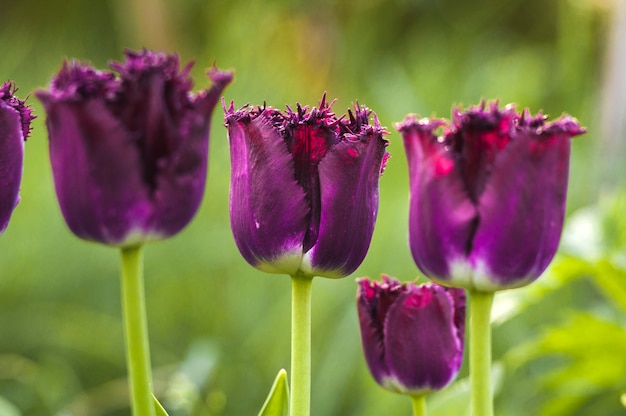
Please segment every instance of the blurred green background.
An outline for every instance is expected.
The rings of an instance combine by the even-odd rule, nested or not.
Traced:
[[[104,69],[110,60],[121,60],[123,48],[147,48],[179,52],[183,61],[196,60],[192,74],[198,89],[209,86],[204,71],[213,64],[236,71],[235,81],[225,92],[226,101],[278,106],[297,103],[316,105],[325,90],[340,114],[356,100],[373,109],[390,132],[392,158],[382,179],[379,218],[368,258],[354,275],[338,281],[315,279],[313,290],[313,416],[409,415],[409,400],[380,389],[369,375],[362,354],[355,307],[356,277],[389,274],[405,281],[419,277],[407,246],[408,179],[403,147],[393,124],[412,112],[427,116],[449,117],[452,105],[476,105],[483,97],[558,116],[565,111],[579,118],[590,132],[574,140],[567,227],[560,252],[549,271],[533,286],[497,295],[494,313],[494,355],[497,386],[496,415],[626,415],[620,400],[626,400],[626,199],[623,194],[626,123],[626,7],[622,0],[511,0],[507,1],[421,0],[294,0],[143,0],[63,1],[28,0],[4,2],[0,16],[0,80],[15,80],[20,98],[46,86],[64,59],[77,58]],[[0,243],[0,415],[128,415],[119,293],[119,253],[114,249],[80,241],[68,232],[55,199],[48,157],[44,110],[32,95],[29,100],[38,116],[27,144],[22,199]],[[209,177],[203,204],[194,221],[177,237],[146,247],[145,265],[149,326],[157,393],[172,415],[257,415],[277,371],[289,366],[290,281],[286,276],[267,275],[252,268],[240,257],[230,232],[228,214],[229,155],[222,111],[218,107],[213,118]],[[429,398],[432,415],[467,415],[466,365],[457,384]]]

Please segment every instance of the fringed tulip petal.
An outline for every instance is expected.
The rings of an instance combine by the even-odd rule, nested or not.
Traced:
[[[299,269],[302,252],[302,246],[308,223],[309,208],[305,200],[305,193],[298,185],[293,175],[294,163],[286,145],[272,124],[270,110],[259,110],[242,112],[229,111],[227,115],[228,134],[230,143],[231,160],[230,214],[232,230],[238,247],[243,257],[252,265],[268,272],[293,274]]]
[[[336,118],[324,96],[318,108],[298,107],[283,112],[267,107],[254,109],[247,106],[235,112],[233,103],[226,111],[226,123],[230,140],[232,172],[230,200],[231,222],[235,240],[243,256],[251,265],[268,272],[340,278],[354,271],[363,260],[370,243],[377,212],[379,178],[388,155],[385,150],[388,142],[382,138],[385,131],[376,120],[373,126],[368,124],[371,111],[363,107],[356,107],[356,113]]]
[[[321,212],[317,241],[306,255],[306,259],[311,268],[310,274],[328,277],[342,277],[351,273],[361,264],[368,250],[371,240],[378,210],[379,194],[379,181],[382,165],[386,156],[387,141],[383,137],[383,131],[379,125],[371,126],[364,124],[362,130],[352,137],[335,145],[325,158],[319,163],[319,178],[321,190]],[[369,114],[368,110],[356,108],[357,117],[366,123]]]
[[[30,130],[30,122],[34,117],[30,108],[24,101],[18,99],[14,94],[16,90],[15,86],[10,82],[6,82],[0,86],[0,235],[6,229],[14,209],[19,201],[19,193],[23,170],[24,144]]]
[[[444,123],[439,120],[418,120],[411,116],[396,128],[402,133],[407,156],[410,177],[409,226],[410,245],[413,257],[424,273],[429,276],[436,276],[443,280],[448,279],[450,271],[449,259],[464,257],[477,217],[477,210],[468,197],[468,193],[464,186],[462,174],[455,164],[453,156],[449,151],[446,144],[433,133]]]
[[[61,210],[70,229],[81,238],[117,246],[129,246],[174,235],[187,225],[199,207],[206,179],[210,117],[222,91],[232,78],[231,73],[212,70],[209,75],[214,82],[211,90],[191,94],[190,64],[180,70],[178,56],[144,51],[137,52],[127,51],[125,63],[111,63],[111,68],[118,73],[94,70],[91,66],[74,62],[65,64],[53,80],[49,90],[37,92],[48,114],[47,124],[49,133],[50,153],[55,184]]]
[[[570,136],[581,133],[580,127],[569,131],[563,126],[564,120],[557,120],[544,127],[542,118],[540,124],[530,121],[535,127],[523,126],[516,132],[510,145],[499,154],[488,183],[481,197],[478,209],[480,213],[481,222],[473,239],[473,249],[468,259],[481,273],[476,273],[474,285],[480,290],[511,288],[525,285],[537,278],[547,267],[558,247],[565,215],[571,141]]]
[[[401,284],[394,279],[383,276],[383,283],[359,279],[359,290],[357,296],[357,303],[363,347],[367,363],[374,378],[382,386],[392,391],[413,395],[420,395],[443,389],[457,376],[462,364],[464,345],[465,293],[462,289],[447,288],[431,283],[418,286],[411,283]]]
[[[412,254],[417,265],[431,279],[450,285],[481,291],[494,291],[522,286],[536,279],[546,268],[556,252],[564,219],[571,138],[584,132],[576,120],[568,116],[547,124],[543,115],[533,117],[526,111],[523,115],[517,114],[511,105],[500,109],[495,103],[487,106],[483,103],[464,112],[455,110],[451,124],[440,121],[418,120],[412,115],[397,126],[403,136],[409,164],[410,186],[410,241]],[[438,137],[433,133],[437,127],[443,127],[443,135]]]

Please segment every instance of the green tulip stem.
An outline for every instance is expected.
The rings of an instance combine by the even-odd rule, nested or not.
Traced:
[[[300,273],[291,276],[292,286],[292,310],[291,333],[291,385],[290,416],[310,416],[311,366],[311,293],[312,277]]]
[[[426,406],[426,396],[424,395],[420,395],[418,396],[411,396],[413,413],[413,416],[425,416],[427,415]]]
[[[133,416],[155,416],[155,411],[152,393],[152,382],[145,302],[143,275],[143,264],[142,245],[121,248],[121,262],[122,266],[121,275],[122,298],[126,343],[126,356],[128,369],[132,412]]]
[[[490,324],[491,310],[494,296],[494,292],[482,292],[470,290],[470,298],[469,347],[471,402],[472,416],[493,416],[493,398],[491,376],[491,333]]]

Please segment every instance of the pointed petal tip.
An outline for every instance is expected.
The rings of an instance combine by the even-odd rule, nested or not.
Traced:
[[[411,131],[415,130],[421,132],[432,133],[439,128],[447,125],[447,121],[443,119],[421,117],[416,114],[408,114],[402,122],[395,123],[394,126],[396,130],[402,133]]]
[[[15,83],[11,81],[8,81],[3,83],[0,89],[0,101],[3,102],[19,114],[23,140],[26,141],[32,129],[31,122],[37,117],[33,112],[32,106],[26,103],[28,96],[23,100],[19,99],[15,94],[18,90],[18,89]]]
[[[571,136],[581,135],[587,132],[586,128],[580,125],[580,123],[576,118],[565,113],[558,118],[548,122],[549,116],[544,114],[540,109],[534,117],[528,108],[525,108],[517,123],[520,130],[530,131],[533,134],[539,135],[544,134],[550,135],[557,134],[565,134]]]
[[[219,70],[215,64],[210,68],[208,69],[206,73],[209,78],[213,83],[214,85],[217,84],[225,86],[232,82],[234,78],[234,70]]]

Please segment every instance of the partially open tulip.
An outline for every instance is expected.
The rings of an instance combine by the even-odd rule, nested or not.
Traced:
[[[191,94],[192,81],[189,75],[191,64],[180,70],[178,56],[144,51],[136,52],[127,51],[125,63],[111,63],[111,68],[118,73],[94,70],[90,65],[75,62],[65,63],[53,80],[48,91],[40,91],[36,94],[46,108],[51,162],[56,190],[62,213],[70,229],[81,238],[117,246],[131,246],[142,242],[168,237],[178,232],[192,219],[200,204],[206,180],[210,119],[212,112],[232,74],[211,69],[207,74],[213,82],[211,89]]]
[[[441,283],[486,292],[523,286],[533,281],[546,269],[557,249],[564,220],[570,156],[571,138],[585,132],[576,120],[566,115],[549,123],[544,115],[531,116],[527,110],[519,115],[511,105],[500,110],[495,102],[486,108],[484,103],[465,112],[455,110],[451,124],[444,120],[419,119],[412,115],[396,126],[403,136],[409,166],[410,186],[410,217],[409,232],[412,255],[419,268],[429,277]],[[435,131],[441,127],[444,135],[438,136]]]
[[[383,387],[395,392],[416,396],[443,389],[457,376],[462,364],[464,347],[465,311],[466,298],[464,290],[456,288],[448,288],[432,283],[417,285],[410,283],[401,284],[396,280],[384,275],[382,282],[371,281],[366,278],[358,279],[357,307],[361,330],[363,348],[368,366],[375,380]]]
[[[296,111],[288,109],[284,112],[268,107],[246,107],[235,112],[233,104],[225,111],[231,152],[231,172],[230,203],[231,225],[236,243],[243,257],[252,265],[266,272],[338,278],[351,273],[361,264],[369,247],[378,210],[379,179],[388,155],[385,149],[388,143],[383,137],[385,131],[374,116],[370,125],[372,112],[368,108],[356,106],[349,116],[337,117],[323,98],[319,108],[297,107]]]
[[[11,215],[19,200],[19,193],[23,169],[24,143],[30,131],[30,122],[34,118],[30,107],[26,105],[24,101],[19,99],[14,95],[16,90],[15,86],[10,82],[5,82],[0,87],[0,235],[7,228]]]

